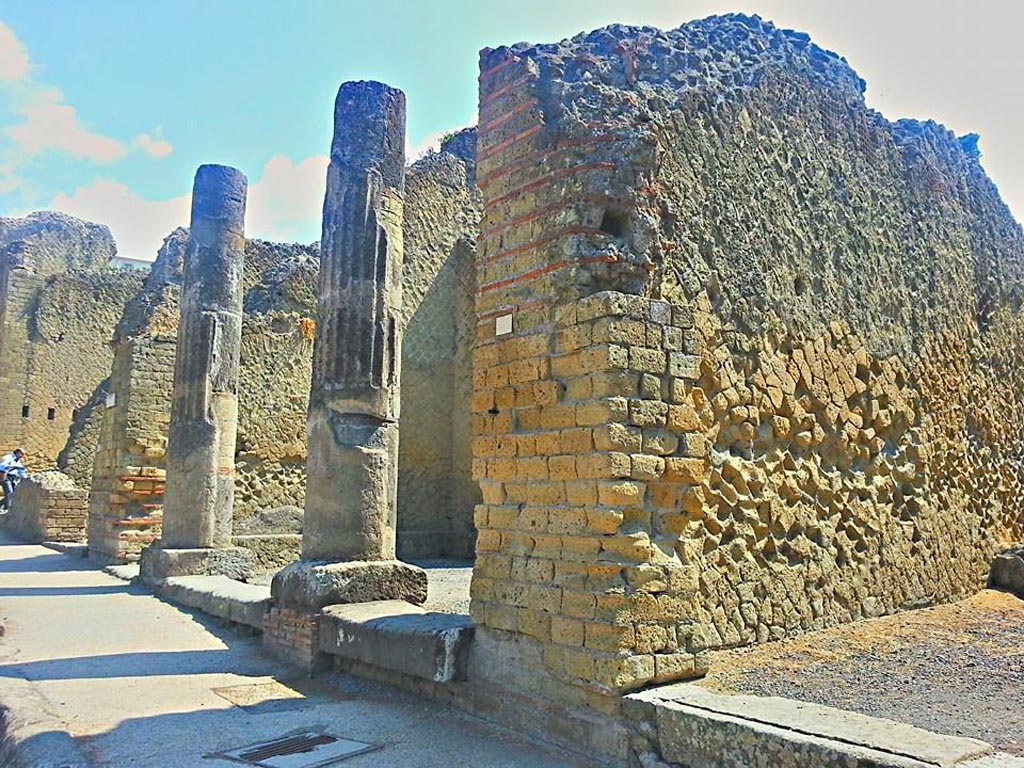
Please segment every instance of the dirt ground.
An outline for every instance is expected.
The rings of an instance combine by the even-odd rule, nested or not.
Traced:
[[[933,731],[981,739],[1010,754],[1024,756],[1024,601],[1006,593],[988,589],[962,602],[868,620],[776,643],[716,653],[703,685],[717,691],[792,698],[905,722]]]

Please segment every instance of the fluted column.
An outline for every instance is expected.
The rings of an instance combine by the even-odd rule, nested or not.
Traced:
[[[427,577],[421,569],[396,560],[396,515],[400,394],[402,248],[405,122],[405,96],[401,91],[377,82],[349,82],[341,86],[335,104],[335,125],[324,205],[318,319],[308,420],[307,490],[303,531],[303,559],[279,571],[271,586],[276,612],[313,629],[308,616],[327,605],[397,599],[421,604],[426,599]],[[264,640],[274,647],[276,634],[270,630]]]
[[[184,262],[171,417],[168,435],[165,500],[160,543],[143,553],[142,570],[147,578],[216,572],[243,578],[253,571],[254,557],[248,550],[231,547],[235,473],[234,459],[238,416],[238,386],[242,312],[244,249],[244,221],[247,187],[245,176],[236,169],[217,165],[203,165],[197,170],[193,188],[190,235]]]
[[[398,440],[401,288],[404,175],[405,97],[401,91],[376,82],[355,82],[342,85],[335,104],[335,126],[323,213],[319,309],[307,430],[309,439],[303,557],[307,559],[389,561],[395,557]]]

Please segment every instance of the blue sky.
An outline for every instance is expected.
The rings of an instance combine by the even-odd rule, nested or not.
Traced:
[[[1024,22],[1024,3],[983,0],[971,2],[761,0],[757,2],[634,0],[521,0],[517,3],[443,0],[295,0],[289,3],[249,0],[0,0],[0,216],[53,207],[110,225],[124,255],[151,259],[164,235],[175,225],[187,224],[189,187],[196,166],[207,161],[239,166],[250,179],[249,234],[278,240],[317,240],[334,94],[342,80],[374,77],[402,88],[409,97],[409,147],[418,152],[442,132],[474,122],[478,49],[524,40],[551,41],[616,21],[672,27],[694,18],[734,10],[759,13],[781,25],[809,32],[816,42],[845,56],[868,82],[868,102],[889,117],[935,118],[959,133],[980,132],[983,162],[1019,218],[1024,214],[1024,154],[1018,148],[1024,129],[1024,63],[1016,37]]]

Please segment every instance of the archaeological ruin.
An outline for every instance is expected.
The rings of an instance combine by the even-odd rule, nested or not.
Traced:
[[[25,369],[4,368],[3,435],[27,449],[33,469],[58,469],[90,495],[90,550],[108,562],[134,561],[160,534],[182,271],[189,230],[181,228],[168,236],[148,275],[108,266],[116,249],[108,229],[59,214],[39,213],[22,220],[0,219],[0,242],[5,250],[2,301],[3,351]],[[471,387],[472,306],[475,282],[472,259],[481,198],[475,186],[475,136],[471,130],[449,136],[442,149],[409,166],[405,210],[406,267],[403,273],[404,376],[407,431],[401,450],[398,550],[411,558],[471,557],[474,545],[473,512],[480,491],[471,477],[469,392]],[[320,245],[281,244],[246,240],[233,540],[254,551],[261,569],[280,568],[299,556],[305,495],[306,411],[309,396]]]
[[[864,104],[865,84],[843,58],[756,17],[730,15],[691,22],[671,31],[615,25],[553,44],[518,44],[480,52],[478,124],[409,166],[405,158],[405,93],[376,82],[345,83],[338,92],[320,245],[277,244],[243,238],[245,180],[235,170],[203,165],[196,177],[191,227],[170,233],[148,274],[110,268],[115,246],[106,228],[49,212],[0,221],[0,439],[26,447],[33,470],[9,523],[36,540],[79,538],[101,562],[158,561],[164,551],[204,552],[178,570],[164,559],[147,571],[153,583],[180,574],[275,575],[247,610],[267,649],[311,671],[332,666],[406,688],[620,765],[678,766],[702,738],[691,709],[659,700],[650,689],[704,675],[712,651],[774,641],[862,619],[963,599],[987,586],[994,560],[1024,540],[1024,233],[982,168],[975,142],[932,122],[890,121]],[[473,557],[470,616],[424,612],[427,576],[409,560]],[[765,744],[741,735],[718,746],[740,765],[775,765]],[[809,747],[792,765],[832,765]]]

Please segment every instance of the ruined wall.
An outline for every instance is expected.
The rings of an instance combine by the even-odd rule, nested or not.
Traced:
[[[89,491],[77,486],[73,479],[63,473],[51,470],[34,474],[20,483],[10,510],[4,521],[5,526],[23,540],[34,543],[46,542],[79,542],[85,538]]]
[[[474,549],[473,508],[479,500],[479,490],[471,475],[469,408],[472,390],[471,349],[475,324],[473,311],[475,238],[481,213],[481,202],[475,176],[475,130],[469,128],[446,139],[438,153],[431,153],[407,169],[404,229],[403,315],[406,326],[402,356],[402,409],[399,447],[398,548],[400,558],[471,557]]]
[[[403,357],[403,423],[400,457],[399,521],[401,548],[405,557],[469,557],[473,550],[472,511],[480,492],[470,475],[469,432],[473,280],[473,240],[481,208],[475,182],[473,131],[450,137],[442,149],[410,167],[406,206],[406,342]],[[239,416],[234,522],[238,543],[256,550],[264,567],[280,567],[296,557],[305,497],[306,426],[319,263],[317,247],[249,240],[246,245],[244,317],[240,354]],[[115,343],[117,361],[110,382],[116,406],[105,411],[94,485],[105,492],[93,504],[97,549],[112,558],[136,557],[138,548],[159,535],[160,486],[137,482],[141,469],[163,476],[177,329],[181,257],[188,231],[180,228],[167,240],[142,292],[126,307]],[[80,452],[88,419],[73,434],[67,453]]]
[[[0,442],[25,448],[31,469],[53,468],[79,409],[87,404],[96,386],[108,375],[111,359],[108,341],[124,304],[139,287],[142,279],[139,274],[107,268],[116,250],[108,229],[53,212],[40,212],[21,219],[0,219],[0,311],[2,326],[0,357],[5,362],[0,371]]]
[[[485,203],[478,273],[474,470],[483,490],[472,606],[483,642],[505,656],[516,655],[540,697],[607,711],[593,696],[692,675],[702,667],[705,649],[772,639],[865,616],[961,597],[983,586],[993,551],[1023,537],[1024,379],[1024,236],[979,165],[972,138],[961,141],[934,123],[889,122],[863,105],[863,84],[842,59],[759,20],[736,16],[694,22],[672,32],[614,26],[553,45],[505,48],[482,53],[479,172]],[[622,755],[626,736],[607,730],[602,744],[581,724],[576,737],[603,751]],[[496,335],[497,320],[512,314],[513,333]]]
[[[305,424],[312,360],[313,319],[316,312],[316,288],[319,271],[319,245],[303,246],[249,240],[246,245],[244,317],[240,356],[239,419],[236,459],[235,527],[262,533],[297,533],[301,531],[266,529],[254,517],[260,512],[285,506],[302,507],[305,499]]]
[[[113,338],[114,360],[109,376],[109,396],[99,408],[101,421],[92,474],[88,538],[90,555],[101,560],[119,562],[137,559],[143,548],[159,538],[164,489],[166,438],[169,422],[177,330],[177,304],[182,260],[188,233],[180,228],[166,238],[140,292],[126,304]],[[71,442],[78,442],[73,432]]]
[[[126,306],[114,341],[116,361],[110,378],[114,405],[105,411],[94,473],[94,497],[90,519],[90,547],[100,559],[135,559],[142,547],[159,537],[167,438],[173,383],[182,259],[188,240],[187,229],[178,229],[167,238],[141,292]],[[296,435],[303,433],[311,354],[308,313],[318,266],[315,247],[250,240],[246,242],[245,298],[240,381],[240,418],[238,438],[238,482],[235,511],[237,527],[249,534],[298,533],[290,527],[281,531],[249,523],[255,512],[281,506],[301,505],[304,495],[299,454],[304,462],[304,442],[297,448]],[[295,541],[279,540],[270,545],[261,543],[269,562],[294,555]]]
[[[110,393],[110,381],[109,376],[97,386],[87,403],[78,409],[69,428],[68,439],[57,458],[57,469],[73,478],[79,487],[88,489],[91,485],[95,458],[99,440],[107,398]]]

